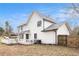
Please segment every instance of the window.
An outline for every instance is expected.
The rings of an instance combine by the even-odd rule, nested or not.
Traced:
[[[23,39],[24,37],[22,33],[20,36],[20,39]]]
[[[29,39],[29,34],[26,34],[26,39]]]
[[[34,39],[37,39],[37,33],[34,33]]]
[[[37,27],[40,27],[42,22],[40,21],[37,22]]]

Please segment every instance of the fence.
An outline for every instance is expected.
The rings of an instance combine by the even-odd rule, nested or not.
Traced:
[[[67,45],[68,47],[72,47],[79,48],[79,37],[76,37],[72,36],[74,37],[68,37],[67,40]]]

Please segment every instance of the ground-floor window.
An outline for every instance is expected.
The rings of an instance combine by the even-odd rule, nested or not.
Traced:
[[[37,33],[34,33],[34,39],[37,39]]]
[[[26,34],[26,39],[29,39],[29,34]]]

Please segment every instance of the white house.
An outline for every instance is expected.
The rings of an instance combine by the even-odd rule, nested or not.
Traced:
[[[44,44],[58,44],[60,36],[61,37],[65,37],[66,41],[68,39],[66,39],[68,35],[69,35],[71,30],[70,29],[70,28],[67,23],[64,23],[58,24],[52,19],[37,12],[32,12],[32,13],[29,18],[27,22],[26,23],[19,26],[18,27],[18,36],[19,40],[25,40],[23,41],[30,40],[41,40],[41,43]]]

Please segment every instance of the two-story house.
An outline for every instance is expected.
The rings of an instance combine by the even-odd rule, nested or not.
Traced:
[[[58,44],[60,40],[61,37],[65,39],[65,43],[66,43],[67,37],[70,33],[70,28],[67,23],[64,23],[58,24],[52,19],[39,13],[40,12],[32,12],[32,13],[29,18],[27,22],[26,23],[19,26],[18,27],[18,36],[19,40],[26,40],[24,41],[29,40],[41,40],[41,43],[44,44]]]

